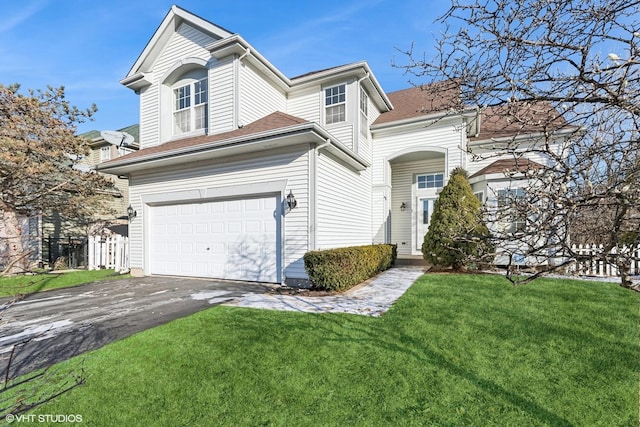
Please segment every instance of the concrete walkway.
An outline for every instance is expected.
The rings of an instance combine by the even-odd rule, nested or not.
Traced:
[[[382,316],[391,306],[424,272],[424,267],[404,266],[390,269],[340,295],[317,297],[286,295],[247,293],[240,298],[225,304],[241,307],[315,313],[346,313],[373,316]]]

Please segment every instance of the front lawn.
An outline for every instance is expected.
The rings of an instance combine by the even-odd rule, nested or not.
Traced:
[[[638,422],[639,312],[640,296],[612,284],[543,280],[521,287],[510,286],[501,276],[431,275],[423,276],[382,318],[329,314],[322,315],[222,307],[213,308],[111,344],[84,357],[88,383],[35,410],[39,414],[80,414],[87,425],[115,426],[136,425],[286,425],[358,425],[369,426],[404,425],[475,425],[484,426],[587,425],[636,426]],[[63,363],[65,368],[80,363],[81,357]]]
[[[114,270],[81,270],[63,273],[53,273],[30,275],[20,275],[4,277],[0,277],[0,297],[7,297],[19,294],[29,294],[48,290],[74,286],[101,280],[124,278],[126,276],[115,274]]]

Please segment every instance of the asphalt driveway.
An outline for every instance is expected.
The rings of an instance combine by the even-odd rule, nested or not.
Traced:
[[[11,378],[58,362],[144,330],[251,293],[263,293],[272,288],[270,284],[163,277],[143,277],[97,282],[77,287],[55,290],[32,295],[24,300],[7,307],[8,298],[0,299],[0,379],[5,377],[9,356],[13,348],[18,344],[10,369]]]

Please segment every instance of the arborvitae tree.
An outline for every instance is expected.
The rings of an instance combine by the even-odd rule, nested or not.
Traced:
[[[468,181],[468,174],[464,169],[456,168],[451,174],[448,184],[444,187],[434,205],[434,209],[428,231],[425,236],[422,248],[423,256],[426,261],[437,267],[450,267],[454,270],[458,271],[477,263],[486,261],[487,257],[492,256],[493,249],[489,241],[489,231],[482,219],[481,204],[474,194]]]

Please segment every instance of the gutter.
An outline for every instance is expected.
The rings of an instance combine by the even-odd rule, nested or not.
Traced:
[[[538,140],[545,136],[543,132],[534,132],[532,133],[515,134],[510,136],[492,137],[480,140],[469,140],[470,145],[482,148],[483,145],[488,144],[493,144],[508,143],[516,141],[534,140]],[[576,128],[567,128],[557,131],[552,131],[549,135],[553,138],[561,137],[572,134],[576,131]]]
[[[407,127],[418,124],[425,121],[435,121],[448,118],[463,117],[467,117],[477,112],[474,106],[470,108],[466,108],[461,112],[453,114],[447,111],[441,111],[419,116],[384,123],[371,126],[371,132],[373,133],[383,131],[390,128],[403,127]]]
[[[137,156],[131,159],[123,158],[110,161],[98,165],[97,170],[107,173],[112,170],[155,162],[198,154],[205,152],[210,152],[248,145],[258,144],[268,140],[297,136],[306,133],[314,133],[324,141],[319,147],[327,149],[358,170],[363,170],[370,166],[370,163],[360,156],[354,153],[316,123],[309,122],[259,133],[214,141],[193,146]],[[306,144],[313,142],[307,139],[300,142],[294,142],[292,146],[301,143]]]

